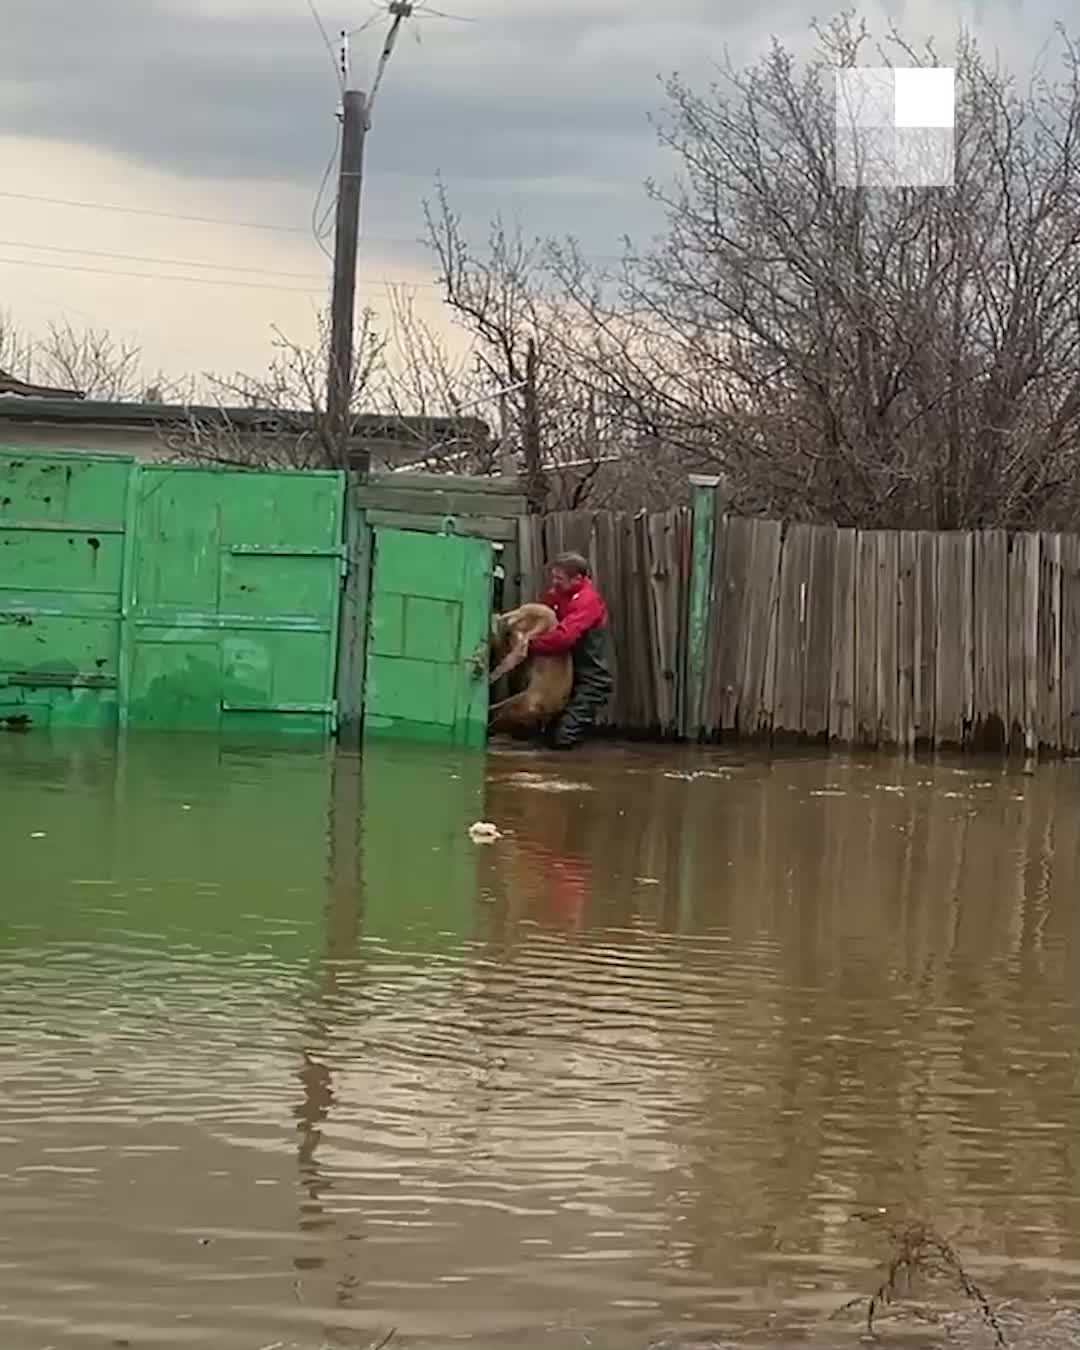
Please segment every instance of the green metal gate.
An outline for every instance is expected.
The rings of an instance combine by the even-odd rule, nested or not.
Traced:
[[[139,472],[122,636],[121,670],[127,675],[120,699],[121,721],[129,726],[213,730],[331,732],[335,729],[334,670],[343,562],[342,535],[343,476],[334,472],[249,472],[153,466]]]
[[[165,729],[332,732],[335,725],[334,675],[344,554],[341,546],[344,476],[335,472],[252,472],[136,464],[132,459],[67,453],[46,455],[0,449],[0,719],[66,726],[132,726]]]
[[[378,528],[374,532],[374,557],[368,633],[364,723],[365,737],[382,737],[452,745],[481,746],[486,742],[488,705],[488,647],[493,581],[493,547],[486,539]]]

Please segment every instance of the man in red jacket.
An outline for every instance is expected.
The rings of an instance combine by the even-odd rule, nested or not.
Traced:
[[[592,583],[587,561],[578,554],[568,553],[557,557],[550,568],[550,589],[541,599],[555,611],[559,621],[555,629],[530,643],[530,653],[549,655],[571,652],[574,669],[574,680],[569,702],[553,728],[553,745],[559,749],[571,749],[583,740],[612,691],[613,683],[609,661],[607,634],[608,616],[606,604]]]

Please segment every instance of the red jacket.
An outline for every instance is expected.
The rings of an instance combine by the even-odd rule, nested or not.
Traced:
[[[588,577],[582,577],[571,592],[550,591],[543,596],[542,602],[554,610],[559,620],[558,625],[549,633],[535,639],[530,644],[530,652],[539,655],[556,655],[571,651],[586,633],[596,628],[607,627],[608,611],[604,601]]]

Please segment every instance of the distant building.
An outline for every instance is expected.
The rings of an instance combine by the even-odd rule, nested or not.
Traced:
[[[303,462],[306,467],[318,467],[319,420],[310,413],[243,407],[229,408],[148,402],[111,402],[88,399],[75,392],[32,385],[0,372],[0,447],[19,449],[66,450],[130,455],[148,461],[215,457],[247,464]],[[406,417],[363,414],[355,416],[349,446],[350,465],[361,468],[366,460],[373,470],[392,468],[425,454],[437,454],[441,446],[485,446],[491,433],[485,422],[474,418]]]

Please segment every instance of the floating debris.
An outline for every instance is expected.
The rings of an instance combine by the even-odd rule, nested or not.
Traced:
[[[493,843],[503,836],[494,824],[489,822],[476,822],[468,828],[468,833],[474,843]]]
[[[514,786],[533,790],[551,792],[592,792],[596,790],[591,784],[547,777],[540,774],[521,772],[508,776],[505,781]]]

